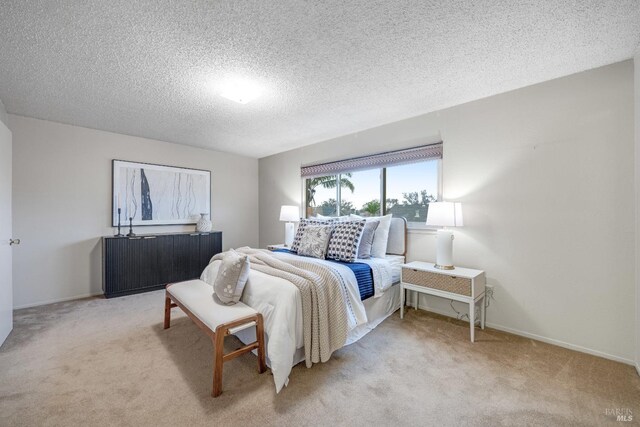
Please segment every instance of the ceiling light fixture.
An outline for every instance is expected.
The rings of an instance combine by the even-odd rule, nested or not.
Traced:
[[[220,93],[220,96],[241,104],[246,104],[254,100],[261,95],[261,90],[258,85],[248,80],[241,79],[229,80],[224,84]]]

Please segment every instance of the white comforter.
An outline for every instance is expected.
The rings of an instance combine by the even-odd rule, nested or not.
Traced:
[[[272,371],[277,393],[288,383],[288,377],[294,364],[299,361],[294,359],[297,349],[302,347],[304,343],[303,337],[302,304],[299,290],[296,286],[284,279],[268,275],[252,269],[241,299],[244,303],[255,309],[263,315],[266,337],[267,363]],[[367,322],[366,312],[361,300],[356,278],[354,274],[348,267],[328,261],[305,258],[305,260],[330,265],[343,279],[347,286],[346,304],[349,324],[349,328],[352,329]],[[372,266],[376,298],[391,286],[391,266],[387,261],[380,259],[358,260],[358,262],[365,262]],[[202,274],[201,279],[213,286],[221,261],[214,261],[207,266]],[[240,339],[246,342],[255,340],[255,330],[249,329],[239,333]],[[298,255],[278,253],[278,257],[286,261],[287,257],[294,257]]]

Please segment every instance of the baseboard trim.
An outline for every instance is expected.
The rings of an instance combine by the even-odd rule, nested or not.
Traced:
[[[640,377],[640,363],[636,363],[635,365],[636,369],[637,372]]]
[[[640,376],[640,366],[634,360],[610,354],[600,351],[554,339],[504,326],[486,321],[486,326],[494,329],[543,342],[561,347],[580,352],[600,357],[633,366],[635,366]],[[436,313],[448,317],[455,317],[449,312],[419,305],[419,309]]]
[[[70,301],[80,299],[92,297],[100,296],[104,295],[101,292],[96,294],[84,294],[78,295],[71,297],[56,299],[43,301],[16,306],[12,309],[17,310],[52,304],[57,303]]]

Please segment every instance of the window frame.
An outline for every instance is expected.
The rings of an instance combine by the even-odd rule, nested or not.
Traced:
[[[386,203],[386,167],[381,168],[372,168],[380,171],[380,188],[381,212],[378,213],[382,216],[387,214]],[[438,159],[426,159],[425,162],[433,161],[437,161],[437,201],[442,201],[443,187],[443,183],[442,158]],[[342,172],[335,175],[337,180],[336,191],[336,208],[338,216],[341,216],[341,184],[340,186]],[[306,179],[313,179],[310,177],[302,177],[301,180],[302,204],[304,207],[304,218],[308,218],[307,211]],[[434,230],[438,228],[427,226],[426,223],[407,221],[409,231],[410,230]]]

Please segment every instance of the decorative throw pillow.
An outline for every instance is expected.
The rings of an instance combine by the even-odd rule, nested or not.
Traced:
[[[333,233],[329,242],[327,257],[328,258],[349,262],[353,262],[357,257],[357,250],[366,223],[365,219],[352,221],[335,223]]]
[[[309,219],[301,218],[292,244],[290,250],[293,252],[298,252],[300,241],[303,235],[305,230],[308,225],[331,225],[334,221],[331,219]]]
[[[367,221],[364,228],[358,249],[357,256],[358,259],[367,259],[371,258],[371,251],[373,243],[375,233],[380,221],[377,220],[373,221]]]
[[[214,293],[221,302],[228,305],[236,304],[240,300],[244,288],[248,279],[250,268],[250,262],[247,256],[239,253],[231,249],[226,253],[221,262],[214,284]]]
[[[371,253],[371,257],[384,258],[386,255],[387,246],[392,216],[390,213],[389,215],[374,217],[369,217],[365,219],[368,221],[380,221],[380,222],[375,232]],[[352,218],[363,218],[359,216],[352,214]]]
[[[304,234],[301,239],[297,253],[300,255],[314,257],[324,259],[326,254],[333,227],[329,225],[307,225],[305,229]]]

